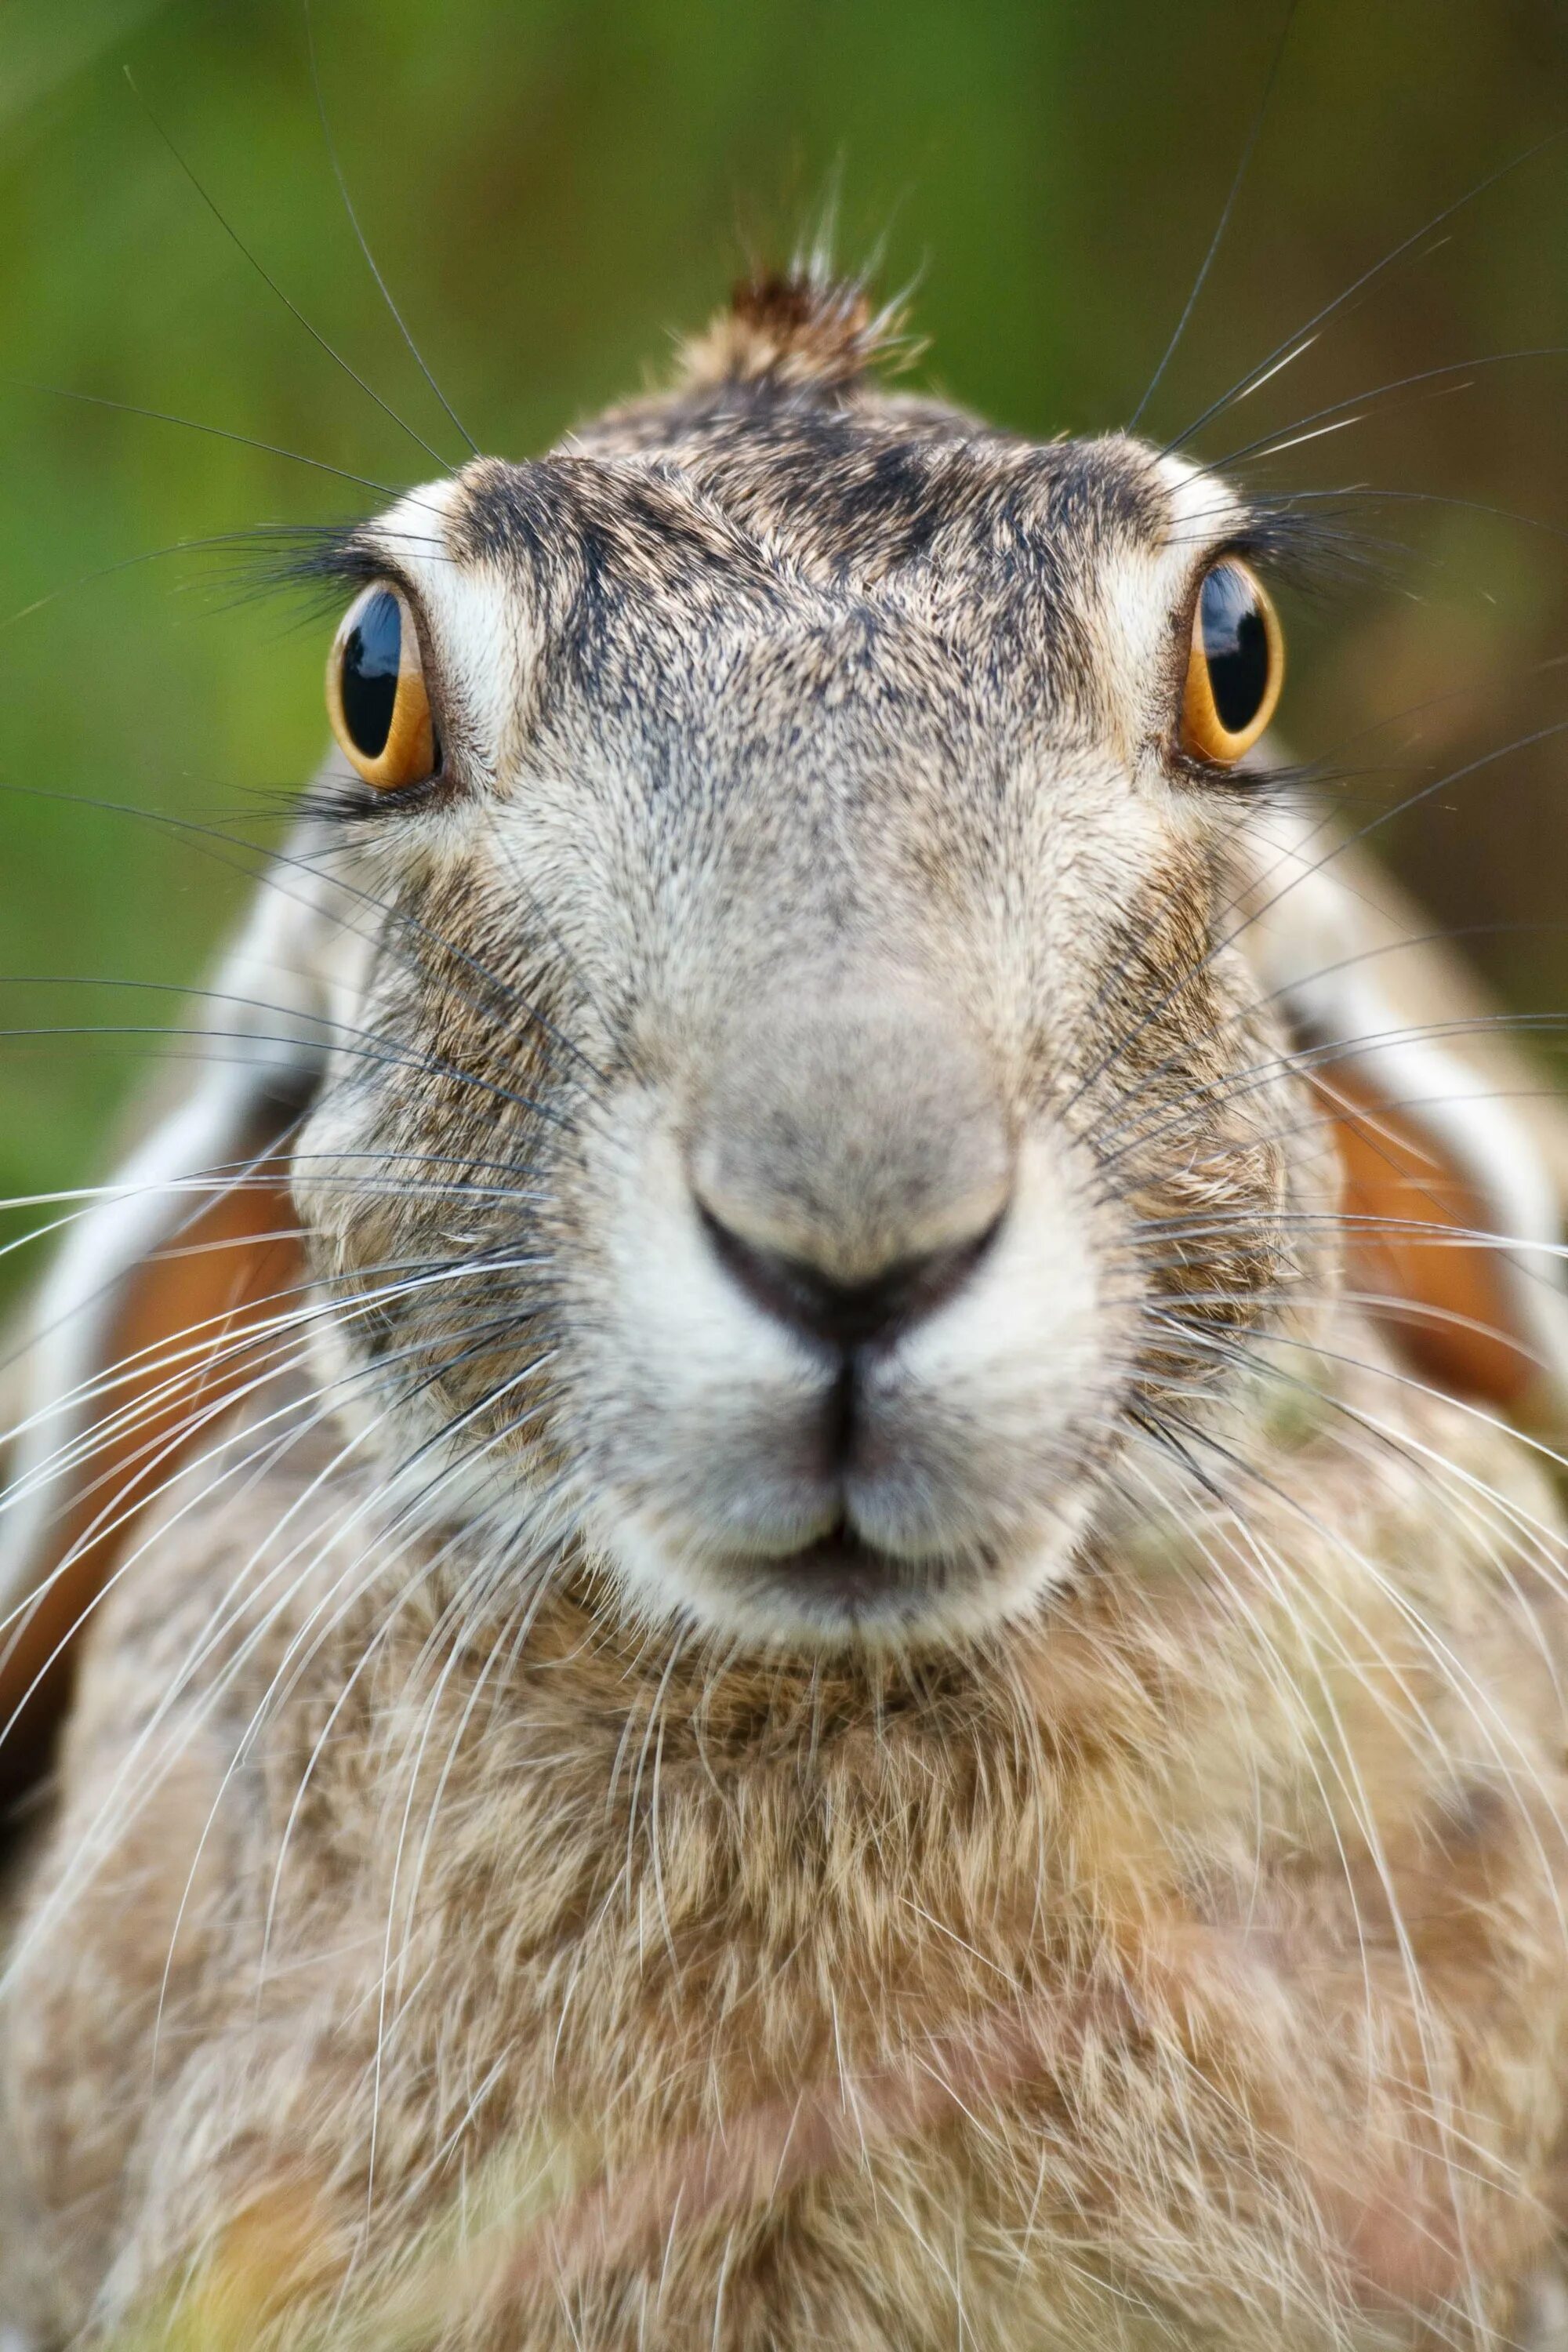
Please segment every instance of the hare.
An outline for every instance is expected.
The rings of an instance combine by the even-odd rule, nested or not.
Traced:
[[[211,1069],[84,1222],[45,1293],[5,1523],[4,1749],[13,1796],[36,1779],[1,1908],[0,2313],[31,2343],[1024,2352],[1488,2346],[1553,2340],[1568,2071],[1568,1585],[1542,1421],[1568,1366],[1556,1248],[1554,1114],[1510,1112],[1458,1037],[1464,980],[1260,761],[1284,658],[1270,589],[1300,521],[1127,436],[1037,446],[879,382],[889,327],[857,286],[811,272],[746,284],[678,376],[531,463],[479,460],[313,549],[302,567],[343,604],[327,682],[338,745],[213,995]]]

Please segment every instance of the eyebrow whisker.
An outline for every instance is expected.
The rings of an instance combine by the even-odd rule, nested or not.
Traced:
[[[321,82],[310,0],[302,0],[312,88],[323,140],[345,212],[362,254],[386,306],[423,377],[449,420],[475,457],[481,454],[479,446],[461,421],[425,359],[380,269],[353,204],[328,116]]]
[[[153,127],[184,175],[216,221],[267,287],[313,341],[391,421],[446,473],[449,464],[417,430],[408,424],[315,326],[247,246],[197,175],[139,88],[129,66],[123,69],[126,81]]]

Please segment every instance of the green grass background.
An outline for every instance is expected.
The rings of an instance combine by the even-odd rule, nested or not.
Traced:
[[[0,0],[0,1020],[11,1035],[0,1050],[0,1195],[86,1179],[161,1045],[103,1025],[169,1023],[235,910],[243,887],[224,845],[182,826],[266,837],[321,751],[322,628],[280,604],[237,604],[212,556],[148,553],[252,526],[359,511],[369,492],[237,443],[26,389],[47,384],[172,412],[397,485],[433,467],[310,341],[218,225],[148,118],[151,108],[263,266],[381,392],[445,450],[456,445],[369,281],[338,198],[316,110],[299,0]],[[1281,16],[1233,0],[317,0],[321,84],[354,199],[385,271],[452,403],[487,449],[524,456],[664,362],[671,331],[700,321],[749,252],[780,254],[837,185],[840,250],[853,262],[879,250],[887,287],[913,282],[926,379],[1032,435],[1100,429],[1130,415],[1182,308],[1255,111]],[[1466,371],[1394,399],[1273,463],[1268,481],[1403,491],[1360,519],[1384,547],[1376,577],[1287,607],[1292,662],[1285,723],[1295,749],[1349,770],[1334,790],[1359,820],[1419,782],[1568,711],[1567,359],[1548,355]],[[1552,0],[1300,0],[1272,106],[1222,255],[1148,421],[1169,433],[1426,218],[1568,121],[1568,12]],[[1341,312],[1308,354],[1199,442],[1205,456],[1418,369],[1568,342],[1568,141],[1506,176]],[[1492,763],[1378,835],[1445,924],[1480,926],[1474,951],[1513,1002],[1568,1005],[1568,738]]]

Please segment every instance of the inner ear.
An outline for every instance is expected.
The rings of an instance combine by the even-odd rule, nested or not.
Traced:
[[[0,1811],[15,1801],[46,1769],[70,1694],[77,1641],[117,1561],[134,1542],[150,1504],[208,1435],[225,1406],[278,1352],[266,1335],[274,1319],[294,1305],[306,1271],[283,1160],[268,1157],[224,1182],[193,1211],[184,1192],[179,1230],[115,1277],[102,1308],[93,1393],[75,1449],[81,1460],[52,1486],[49,1519],[30,1566],[31,1596],[0,1634]]]
[[[1267,1003],[1284,1017],[1291,1059],[1339,1147],[1345,1279],[1371,1318],[1387,1327],[1412,1370],[1436,1385],[1552,1431],[1568,1423],[1568,1306],[1562,1244],[1568,1189],[1568,1114],[1459,952],[1352,841],[1339,840],[1310,810],[1277,807],[1262,815],[1249,842],[1243,933]]]
[[[1522,1328],[1502,1234],[1493,1242],[1498,1213],[1477,1181],[1419,1113],[1384,1101],[1352,1061],[1315,1076],[1311,1083],[1331,1118],[1343,1179],[1342,1207],[1346,1287],[1372,1316],[1394,1328],[1401,1351],[1424,1376],[1451,1391],[1516,1410],[1543,1372],[1532,1334]]]

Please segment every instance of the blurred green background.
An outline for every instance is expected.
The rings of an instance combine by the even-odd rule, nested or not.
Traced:
[[[176,1020],[179,998],[124,986],[195,977],[244,887],[225,849],[164,819],[267,838],[321,749],[322,627],[278,604],[239,604],[201,551],[145,555],[255,525],[336,516],[377,501],[348,482],[230,441],[24,388],[46,384],[171,412],[396,485],[434,468],[295,323],[216,222],[148,118],[150,107],[265,268],[380,391],[445,450],[455,445],[360,261],[322,142],[298,0],[0,0],[1,478],[0,1019],[84,1033],[7,1042],[0,1055],[0,1194],[85,1180],[157,1041],[91,1034],[95,1024]],[[841,252],[854,262],[880,248],[885,285],[914,280],[925,379],[1033,435],[1103,428],[1129,416],[1184,302],[1265,82],[1281,15],[1225,0],[315,0],[321,84],[352,192],[382,265],[453,404],[486,448],[525,455],[665,361],[670,331],[700,322],[750,251],[778,255],[838,184]],[[1568,362],[1553,354],[1474,368],[1351,412],[1359,421],[1270,463],[1272,485],[1376,489],[1356,521],[1380,547],[1374,575],[1285,609],[1293,657],[1285,730],[1301,757],[1336,761],[1357,816],[1568,711]],[[1568,10],[1550,0],[1300,0],[1276,93],[1224,250],[1147,423],[1168,434],[1427,217],[1568,121]],[[1526,161],[1341,311],[1307,354],[1198,442],[1205,457],[1424,368],[1568,343],[1568,142]],[[1568,738],[1489,763],[1378,835],[1443,923],[1480,926],[1474,952],[1516,1003],[1568,1005]]]

